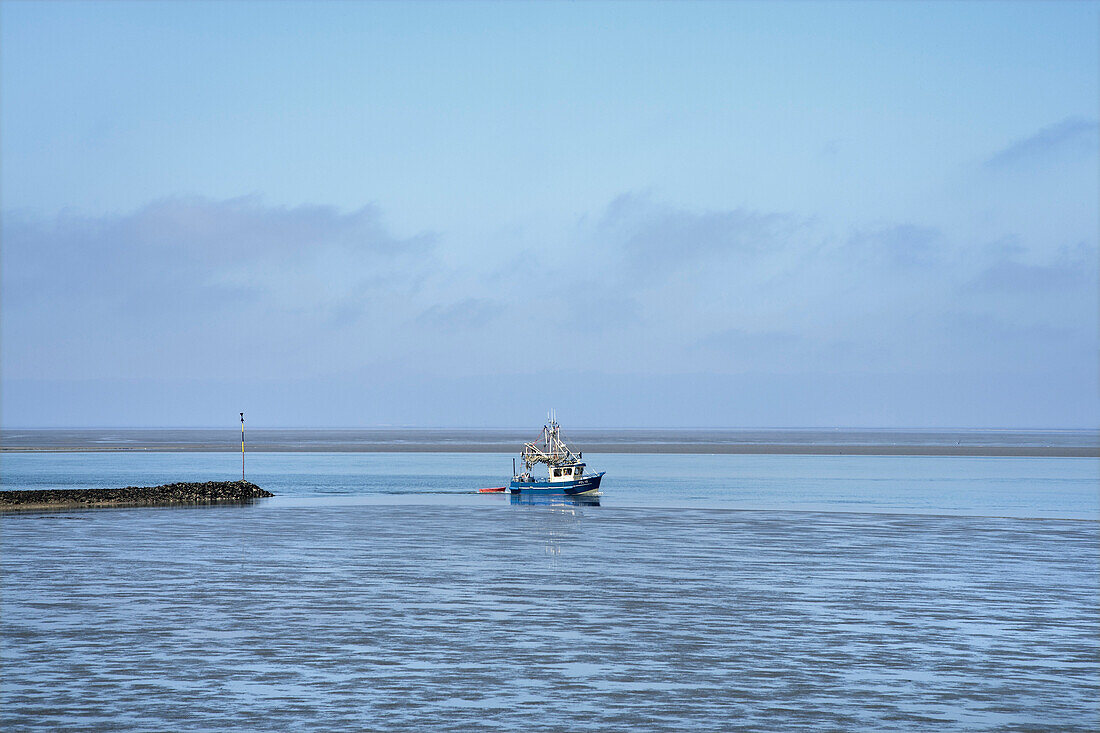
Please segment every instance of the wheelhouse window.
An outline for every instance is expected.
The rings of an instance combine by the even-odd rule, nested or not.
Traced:
[[[558,468],[554,468],[554,476],[559,478],[562,474],[562,469]]]
[[[574,469],[570,468],[566,468],[562,470],[566,476],[572,475]]]

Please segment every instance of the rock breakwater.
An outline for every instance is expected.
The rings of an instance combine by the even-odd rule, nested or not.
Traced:
[[[199,483],[182,482],[152,487],[128,487],[117,489],[8,490],[0,491],[0,510],[34,508],[202,504],[250,501],[254,499],[275,496],[249,481],[234,481],[218,482],[212,481]]]

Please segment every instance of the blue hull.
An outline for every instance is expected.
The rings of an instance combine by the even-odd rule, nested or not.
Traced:
[[[571,496],[598,492],[604,471],[590,476],[586,476],[578,480],[552,482],[548,481],[534,481],[526,482],[513,479],[509,487],[511,493],[559,495]]]

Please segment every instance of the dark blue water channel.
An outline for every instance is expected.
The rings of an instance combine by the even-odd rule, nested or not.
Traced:
[[[1100,501],[1095,460],[772,456],[617,456],[600,459],[609,476],[601,506],[511,504],[506,497],[469,494],[480,485],[498,485],[510,468],[500,456],[273,454],[255,457],[252,479],[280,495],[248,506],[7,512],[0,517],[0,662],[0,728],[192,730],[254,729],[715,730],[1095,730],[1100,722]],[[11,454],[3,456],[3,488],[145,484],[233,476],[231,454]]]

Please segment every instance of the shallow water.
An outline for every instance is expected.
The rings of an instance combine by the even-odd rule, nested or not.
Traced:
[[[1093,458],[898,456],[586,454],[590,469],[605,471],[603,505],[609,506],[764,509],[1100,519],[1100,460]],[[496,454],[382,453],[260,453],[247,455],[246,477],[280,498],[352,496],[358,501],[481,505],[495,497],[477,496],[479,488],[505,485],[511,476],[512,458]],[[225,480],[240,477],[240,456],[229,453],[0,453],[0,481],[5,489],[104,488],[189,481]]]
[[[295,728],[553,730],[592,729],[1094,730],[1100,722],[1100,523],[1093,519],[1019,519],[1010,514],[1089,514],[1096,511],[1086,488],[1096,464],[1065,459],[990,459],[827,459],[807,457],[735,457],[663,456],[615,467],[600,506],[512,504],[507,497],[464,494],[494,477],[500,457],[407,456],[382,463],[330,454],[321,459],[274,455],[250,477],[281,496],[252,505],[5,513],[0,519],[1,728],[290,729]],[[156,483],[226,470],[216,459],[187,465],[188,456],[73,456],[3,456],[4,488],[34,480],[46,485]],[[837,503],[835,512],[804,510],[803,503]]]

